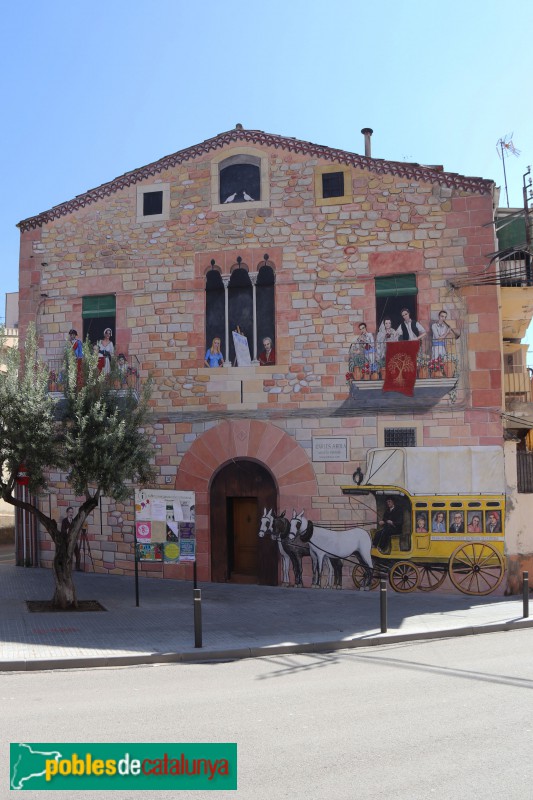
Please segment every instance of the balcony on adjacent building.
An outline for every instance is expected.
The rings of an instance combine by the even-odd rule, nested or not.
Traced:
[[[532,370],[526,366],[527,356],[527,344],[503,342],[503,359],[504,363],[503,380],[503,385],[505,397],[505,409],[508,416],[504,418],[506,428],[533,428],[533,413]]]

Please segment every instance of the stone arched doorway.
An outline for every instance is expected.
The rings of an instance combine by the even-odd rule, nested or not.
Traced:
[[[259,538],[258,533],[260,519],[264,508],[275,508],[277,501],[277,487],[272,475],[263,465],[248,459],[234,459],[222,467],[213,478],[210,488],[210,499],[211,577],[214,582],[230,581],[274,585],[278,584],[278,547],[269,537]]]

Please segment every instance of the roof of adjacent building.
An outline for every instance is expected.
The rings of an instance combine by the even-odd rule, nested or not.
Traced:
[[[389,174],[410,179],[419,180],[479,194],[491,194],[494,185],[493,181],[477,177],[468,177],[444,171],[441,167],[378,159],[289,137],[266,133],[258,130],[245,130],[238,124],[234,129],[162,158],[143,167],[136,169],[75,197],[48,210],[23,220],[16,225],[23,231],[33,229],[85,207],[114,193],[180,164],[234,143],[270,147],[360,168],[378,174]]]

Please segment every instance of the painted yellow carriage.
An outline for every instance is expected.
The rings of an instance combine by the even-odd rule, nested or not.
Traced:
[[[378,521],[383,518],[388,497],[403,511],[403,522],[401,533],[391,535],[390,545],[382,551],[373,546],[372,557],[374,565],[371,588],[376,588],[381,577],[388,577],[391,587],[398,592],[431,591],[442,585],[448,576],[455,587],[467,595],[488,595],[501,585],[505,572],[504,538],[505,506],[503,452],[499,447],[472,447],[376,448],[368,452],[367,469],[361,484],[341,487],[344,494],[359,497],[361,505],[368,506],[365,496],[374,498]],[[355,585],[360,588],[366,585],[368,576],[364,568],[356,564],[352,574]]]

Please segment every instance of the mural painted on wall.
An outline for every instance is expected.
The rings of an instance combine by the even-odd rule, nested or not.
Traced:
[[[278,543],[285,586],[290,582],[289,565],[293,567],[296,587],[302,585],[302,557],[310,556],[313,572],[312,587],[332,586],[331,571],[335,588],[342,588],[342,562],[353,565],[352,578],[356,588],[366,590],[376,588],[381,578],[386,578],[397,592],[430,591],[440,588],[448,578],[452,587],[468,595],[487,595],[499,588],[505,573],[504,538],[505,499],[503,480],[503,453],[500,447],[451,447],[447,448],[379,448],[369,451],[366,471],[360,484],[342,487],[343,494],[354,496],[354,514],[368,510],[368,497],[373,499],[376,515],[375,522],[367,526],[352,526],[342,532],[323,522],[314,522],[310,512],[293,510],[292,518],[264,509],[259,536],[271,535]]]
[[[409,404],[412,408],[429,409],[447,394],[454,403],[456,399],[456,390],[460,374],[460,353],[458,345],[460,334],[448,320],[448,313],[442,309],[431,324],[430,336],[422,323],[417,321],[412,308],[404,307],[397,311],[383,313],[376,334],[369,330],[365,322],[359,323],[354,342],[350,345],[346,378],[350,396],[339,412],[345,414],[351,409],[391,409],[406,404],[398,394],[412,398]]]

